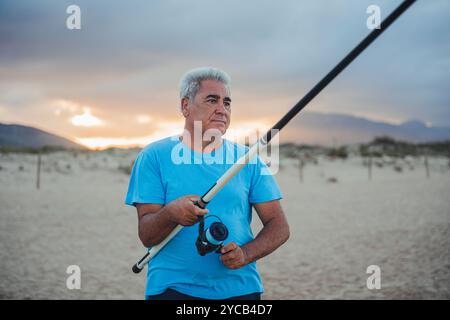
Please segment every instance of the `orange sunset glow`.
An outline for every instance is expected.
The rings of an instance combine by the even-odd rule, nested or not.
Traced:
[[[100,150],[112,147],[124,148],[135,147],[143,147],[148,144],[166,137],[180,134],[183,130],[184,123],[182,121],[178,122],[167,122],[158,124],[158,129],[151,134],[146,136],[132,137],[93,137],[81,138],[75,137],[74,141],[90,149],[96,150]],[[250,142],[254,142],[256,136],[259,131],[260,135],[270,128],[269,122],[256,122],[242,121],[229,128],[224,136],[224,138],[234,141],[244,142],[247,136]]]
[[[186,6],[183,10],[174,10],[174,3],[149,1],[137,6],[120,3],[105,7],[80,0],[82,29],[68,29],[64,23],[67,16],[65,2],[12,2],[0,9],[0,37],[3,45],[0,51],[0,123],[30,126],[73,141],[91,149],[141,147],[161,138],[181,133],[184,123],[179,108],[179,82],[182,75],[190,69],[209,66],[221,69],[231,76],[232,110],[231,124],[225,138],[242,141],[245,136],[269,129],[369,32],[366,23],[367,2],[354,0],[328,6],[312,1],[257,5],[234,2],[222,4],[223,14],[216,17],[210,14],[209,5]],[[398,125],[414,119],[431,127],[450,127],[447,84],[450,80],[448,71],[448,16],[444,2],[423,1],[416,4],[417,10],[402,17],[401,21],[361,55],[309,104],[283,131],[279,140],[300,143],[325,143],[354,141],[360,135],[346,133],[347,127],[336,129],[335,138],[330,132],[330,120],[323,116],[323,122],[298,122],[305,113],[338,114]],[[382,1],[381,12],[390,12],[396,7],[396,1]],[[190,13],[203,19],[185,19]],[[410,26],[415,26],[420,32],[411,33]],[[235,21],[231,24],[228,16],[233,16]]]

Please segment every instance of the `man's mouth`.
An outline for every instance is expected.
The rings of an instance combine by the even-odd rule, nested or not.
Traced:
[[[219,122],[225,124],[226,124],[226,121],[217,119],[214,119],[211,121],[215,122]]]

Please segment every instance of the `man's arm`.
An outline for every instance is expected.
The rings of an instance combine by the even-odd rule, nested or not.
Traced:
[[[236,269],[261,258],[269,254],[286,242],[290,235],[289,226],[279,201],[277,200],[256,204],[254,206],[263,224],[263,227],[254,240],[240,247],[236,243],[232,242],[223,247],[221,252],[224,254],[221,257],[222,262],[228,267],[232,269]]]
[[[194,195],[189,195],[174,200],[165,206],[158,204],[136,204],[138,215],[138,228],[139,238],[145,247],[151,247],[163,241],[178,224],[185,226],[194,225],[198,220],[198,216],[208,214],[208,209],[202,209],[194,205],[193,201],[199,200],[199,197]]]
[[[178,225],[170,219],[170,207],[157,204],[136,204],[138,215],[138,233],[141,241],[145,247],[150,247],[159,243]]]

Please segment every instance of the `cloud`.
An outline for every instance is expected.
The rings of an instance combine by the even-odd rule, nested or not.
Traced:
[[[76,132],[66,126],[71,122],[55,125],[71,136],[108,135],[114,136],[149,136],[147,122],[135,127],[138,115],[148,115],[154,122],[179,119],[177,87],[179,78],[188,68],[211,65],[225,69],[233,78],[233,116],[241,120],[255,117],[261,119],[277,119],[295,103],[369,32],[366,27],[366,7],[374,2],[369,0],[329,1],[325,3],[314,1],[217,1],[133,1],[121,2],[78,0],[82,15],[82,30],[72,31],[65,28],[66,10],[71,1],[42,1],[8,0],[0,2],[0,104],[9,119],[29,121],[41,110],[40,125],[52,126],[51,117],[63,118],[70,111],[46,105],[58,98],[94,108],[100,118],[109,124],[102,127],[78,127]],[[386,32],[308,106],[309,110],[358,114],[371,114],[374,118],[404,120],[416,118],[438,125],[450,125],[450,93],[446,87],[450,80],[450,28],[448,22],[450,3],[445,0],[417,2]],[[400,1],[379,0],[383,18],[398,5]]]
[[[147,124],[151,122],[152,121],[152,117],[147,115],[138,115],[136,118],[137,123],[142,124]]]
[[[72,116],[71,121],[72,125],[76,126],[89,127],[102,126],[105,122],[97,117],[96,117],[91,114],[90,108],[86,107],[83,110],[83,114]]]

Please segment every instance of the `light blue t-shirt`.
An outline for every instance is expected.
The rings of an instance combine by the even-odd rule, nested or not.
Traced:
[[[138,203],[149,203],[165,205],[177,198],[190,194],[201,196],[226,172],[239,157],[247,152],[248,148],[224,139],[222,145],[211,153],[203,153],[192,150],[176,137],[169,137],[150,144],[141,151],[136,160],[132,171],[125,203],[132,206]],[[198,234],[198,224],[184,228],[149,262],[147,277],[146,295],[160,294],[169,288],[191,296],[209,299],[221,299],[264,291],[255,262],[234,270],[227,268],[220,260],[220,255],[214,252],[201,257],[197,252],[195,244]],[[251,230],[252,205],[282,198],[279,187],[267,167],[258,156],[248,164],[220,190],[207,206],[210,215],[218,215],[229,231],[229,235],[224,244],[234,242],[241,246],[255,239]],[[213,222],[218,221],[215,217],[205,219],[205,228]]]

